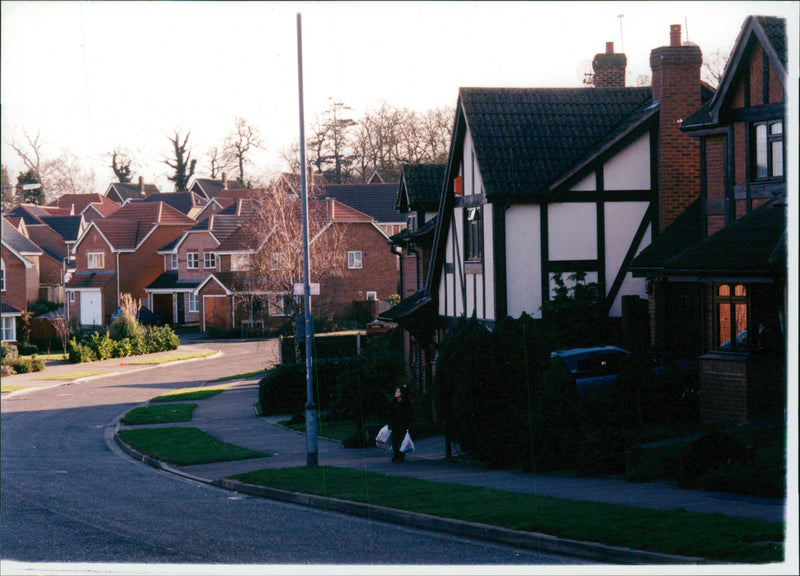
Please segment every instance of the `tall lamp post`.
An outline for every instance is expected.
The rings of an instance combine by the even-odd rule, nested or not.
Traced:
[[[314,401],[313,372],[313,327],[310,302],[309,244],[308,223],[308,208],[305,151],[303,86],[302,57],[302,31],[301,14],[297,13],[298,84],[299,104],[300,154],[302,213],[303,258],[304,274],[304,329],[307,395],[307,402],[305,406],[306,427],[307,467],[318,467],[318,428],[317,407]]]

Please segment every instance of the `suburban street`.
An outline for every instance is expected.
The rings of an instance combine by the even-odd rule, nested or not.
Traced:
[[[215,378],[262,369],[277,361],[276,342],[207,342],[207,347],[223,353],[211,359],[174,364],[110,377],[97,378],[66,386],[46,387],[2,399],[2,509],[0,513],[0,537],[3,562],[62,563],[73,562],[151,564],[573,564],[575,559],[414,529],[241,495],[148,467],[124,454],[113,441],[113,427],[118,418],[135,406],[167,391],[196,385]]]

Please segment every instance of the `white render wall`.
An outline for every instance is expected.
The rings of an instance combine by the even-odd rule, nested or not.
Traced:
[[[597,243],[597,203],[557,203],[548,205],[549,255],[550,260],[592,260],[598,258]]]
[[[636,232],[648,208],[648,202],[607,202],[605,206],[606,238],[605,247],[607,287],[610,289],[619,269],[634,238]],[[627,273],[624,281],[610,310],[610,316],[621,316],[621,297],[625,295],[635,295],[641,298],[647,298],[646,287],[646,280],[642,278],[633,278],[631,274]],[[636,254],[651,243],[651,228],[649,226],[636,250]]]
[[[609,190],[649,190],[651,186],[650,171],[650,135],[646,133],[607,161],[604,165],[603,169],[604,189]]]
[[[535,318],[541,318],[541,258],[540,245],[540,205],[512,205],[506,212],[506,244],[507,290],[508,297],[507,306],[508,315],[515,318],[526,312]]]

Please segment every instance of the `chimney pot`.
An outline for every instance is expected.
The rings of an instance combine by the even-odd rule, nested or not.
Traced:
[[[670,47],[677,47],[681,46],[681,24],[674,24],[670,26]]]
[[[144,183],[143,176],[139,176],[139,184],[140,192],[143,196],[145,193],[145,187]]]
[[[228,189],[228,184],[226,172],[222,172],[222,177],[223,189],[226,190]]]
[[[613,54],[614,52],[614,43],[612,42],[606,42],[606,53],[609,54]]]

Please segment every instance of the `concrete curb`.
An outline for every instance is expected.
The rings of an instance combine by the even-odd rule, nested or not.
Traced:
[[[678,556],[560,538],[545,534],[513,530],[489,525],[451,519],[368,504],[253,485],[229,479],[213,480],[192,475],[139,452],[128,445],[119,437],[120,426],[117,422],[113,435],[116,443],[126,454],[147,465],[194,481],[240,493],[316,508],[434,531],[542,551],[579,557],[605,563],[634,565],[639,564],[664,565],[688,564],[693,565],[714,563],[702,558]]]

